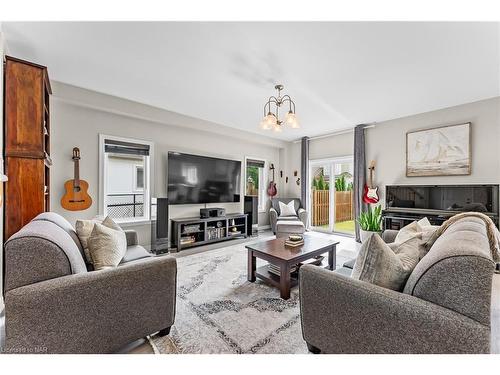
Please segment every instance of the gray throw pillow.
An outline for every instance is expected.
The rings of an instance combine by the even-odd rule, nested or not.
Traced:
[[[362,245],[359,253],[351,276],[356,279],[374,284],[382,287],[398,291],[402,291],[409,276],[419,261],[419,239],[415,237],[410,238],[402,243],[394,244],[390,246],[384,242],[378,234],[372,234]]]
[[[121,228],[113,222],[115,228],[108,227],[113,225],[105,220],[102,224],[96,223],[88,240],[88,246],[93,265],[95,270],[116,267],[124,257],[127,249],[126,235]],[[103,225],[105,222],[108,226]]]

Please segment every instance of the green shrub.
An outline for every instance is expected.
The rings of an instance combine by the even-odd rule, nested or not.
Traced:
[[[317,182],[317,190],[326,190],[325,187],[325,181],[323,175],[320,175],[319,180]]]
[[[376,232],[380,231],[382,218],[381,215],[381,209],[382,211],[380,204],[373,209],[369,205],[367,212],[361,212],[357,220],[362,230]]]

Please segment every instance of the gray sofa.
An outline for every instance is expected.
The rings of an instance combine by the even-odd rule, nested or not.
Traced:
[[[299,220],[303,223],[305,228],[307,228],[307,212],[302,206],[301,200],[298,198],[271,198],[271,207],[269,212],[271,229],[275,235],[276,233],[276,225],[278,220]],[[279,206],[279,202],[286,204],[293,200],[294,202],[294,207],[297,215],[291,216],[281,216],[281,214]]]
[[[403,292],[397,292],[351,278],[342,273],[328,271],[319,267],[305,265],[300,270],[300,302],[303,337],[311,352],[336,353],[490,353],[490,316],[492,279],[495,266],[491,256],[484,223],[478,218],[467,218],[456,222],[438,239],[418,264],[408,279]],[[384,233],[385,240],[394,240],[394,232]]]
[[[154,333],[167,334],[174,322],[176,297],[176,260],[169,256],[153,257],[143,248],[137,245],[137,237],[134,231],[126,231],[128,247],[127,254],[117,268],[95,271],[89,271],[84,261],[83,249],[73,228],[65,219],[54,213],[42,213],[9,239],[5,245],[5,281],[4,294],[5,300],[6,352],[13,353],[103,353],[115,352],[130,342]]]

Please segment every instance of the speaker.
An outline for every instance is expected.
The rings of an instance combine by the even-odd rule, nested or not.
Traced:
[[[169,207],[167,198],[152,198],[151,203],[151,214],[152,218],[151,225],[151,251],[156,254],[159,254],[168,252],[169,243],[168,238],[169,215],[168,212]]]
[[[258,196],[244,196],[244,213],[248,215],[247,218],[247,236],[257,235],[258,229]]]

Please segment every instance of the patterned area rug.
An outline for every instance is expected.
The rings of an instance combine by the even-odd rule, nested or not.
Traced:
[[[307,353],[307,349],[301,333],[297,288],[292,289],[291,299],[285,301],[280,298],[278,289],[269,286],[258,280],[254,284],[246,280],[247,254],[244,243],[178,259],[178,291],[176,319],[170,335],[166,337],[153,337],[153,342],[160,353],[287,353]]]

